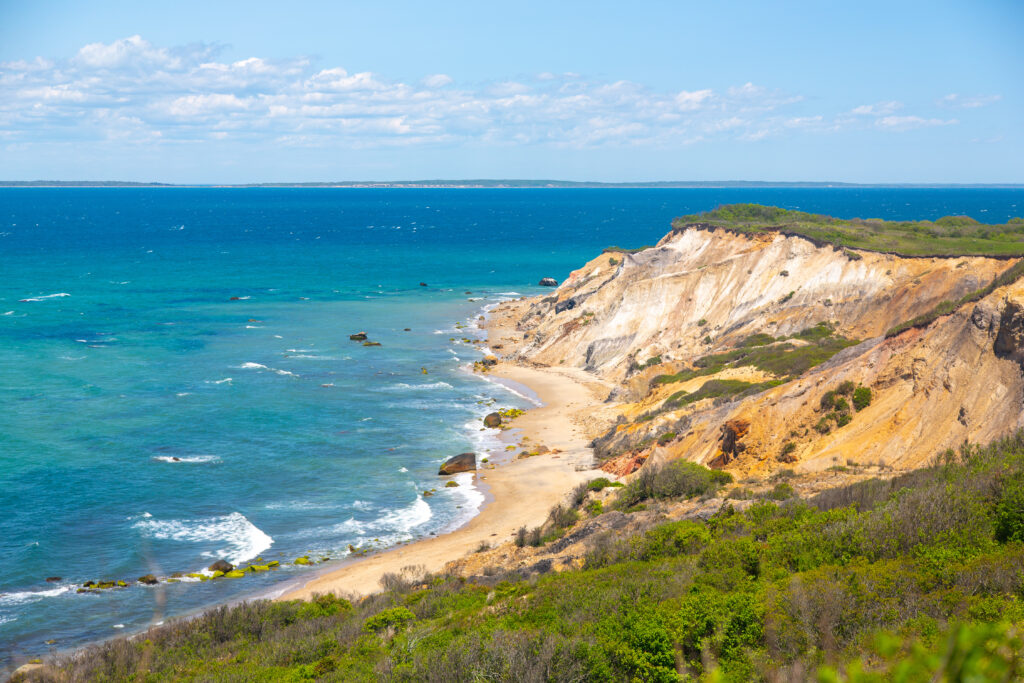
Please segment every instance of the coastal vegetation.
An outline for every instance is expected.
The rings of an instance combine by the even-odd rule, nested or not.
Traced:
[[[829,244],[839,248],[847,248],[846,255],[853,260],[859,260],[859,255],[847,249],[860,249],[906,256],[979,256],[1012,257],[1024,256],[1024,220],[1014,219],[999,225],[983,224],[968,216],[946,216],[933,221],[889,221],[878,219],[844,219],[756,204],[731,204],[701,213],[683,216],[673,221],[673,227],[678,230],[690,225],[703,225],[748,234],[773,231],[802,236],[820,244]]]
[[[490,566],[473,576],[426,575],[414,568],[385,578],[383,592],[358,600],[323,595],[310,602],[254,601],[171,622],[132,640],[116,639],[53,662],[60,674],[75,680],[251,680],[524,681],[559,680],[727,681],[786,680],[852,681],[1011,680],[1024,665],[1024,432],[982,447],[969,445],[943,454],[931,466],[887,479],[870,479],[800,500],[789,478],[781,478],[768,495],[741,508],[715,497],[729,476],[689,463],[654,470],[615,492],[612,515],[652,515],[628,510],[695,496],[720,506],[711,517],[652,523],[631,534],[595,534],[578,570],[517,573]],[[585,490],[551,515],[569,528],[596,492]]]

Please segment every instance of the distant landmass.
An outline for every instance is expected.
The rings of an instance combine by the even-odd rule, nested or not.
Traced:
[[[430,180],[387,181],[345,181],[289,183],[285,182],[225,184],[214,183],[184,184],[124,181],[70,181],[58,180],[0,181],[0,187],[207,187],[240,188],[250,187],[283,188],[289,187],[302,188],[680,188],[708,189],[713,188],[864,188],[875,187],[898,188],[979,188],[1024,188],[1022,183],[865,183],[825,182],[747,181],[742,180],[724,181],[681,181],[613,182],[550,180],[501,179],[473,179],[451,180],[436,179]]]

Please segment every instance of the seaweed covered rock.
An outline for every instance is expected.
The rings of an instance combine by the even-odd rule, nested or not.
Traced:
[[[353,341],[364,341],[368,338],[366,332],[358,332],[349,336],[349,339]]]
[[[467,452],[452,457],[445,461],[441,466],[439,470],[439,475],[449,475],[467,471],[472,471],[476,469],[476,454],[472,452]]]
[[[138,578],[138,582],[147,585],[154,585],[158,583],[158,579],[152,574],[148,574]]]

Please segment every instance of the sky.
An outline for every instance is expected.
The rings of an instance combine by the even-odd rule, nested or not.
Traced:
[[[489,178],[553,179],[622,182],[677,180],[835,181],[871,183],[1024,183],[1024,3],[1017,0],[834,1],[511,1],[242,2],[178,0],[172,3],[51,0],[0,0],[0,180],[120,180],[186,183],[220,183]]]

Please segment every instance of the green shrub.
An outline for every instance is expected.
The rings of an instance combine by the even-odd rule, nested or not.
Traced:
[[[666,432],[659,436],[657,440],[659,445],[666,445],[677,437],[675,432]]]
[[[848,413],[850,410],[850,406],[846,399],[841,397],[836,397],[833,402],[833,408],[835,412],[842,413]]]
[[[703,318],[701,318],[697,323],[698,327],[703,327],[707,325],[707,320]]]
[[[587,488],[592,491],[599,491],[609,487],[620,487],[625,486],[620,482],[612,481],[605,477],[599,477],[587,483]]]
[[[998,502],[995,507],[995,537],[998,542],[1005,543],[1013,541],[1024,542],[1024,478],[1017,476],[1004,482]]]
[[[689,461],[675,460],[661,467],[653,467],[641,469],[637,477],[621,490],[616,500],[616,507],[629,508],[648,499],[679,498],[688,498],[716,493],[723,485],[732,482],[732,476],[725,472],[710,469]]]
[[[784,500],[796,497],[796,492],[792,486],[786,482],[780,482],[774,486],[772,490],[768,494],[768,498],[775,500]]]
[[[400,630],[409,623],[415,620],[415,615],[408,609],[404,607],[397,607],[386,609],[367,619],[364,623],[363,630],[369,632],[378,633],[389,628]]]
[[[848,424],[852,421],[852,416],[848,413],[842,413],[836,421],[837,428],[841,428]]]
[[[852,397],[852,402],[856,410],[860,411],[870,405],[872,398],[872,393],[869,388],[862,386],[858,386],[854,391]]]
[[[828,434],[831,430],[831,424],[828,416],[822,416],[814,426],[814,429],[821,434]]]
[[[780,451],[780,456],[786,456],[791,454],[797,449],[797,445],[793,442],[786,442],[782,447]]]
[[[836,393],[846,395],[852,395],[856,387],[855,382],[847,380],[840,383],[836,389]]]
[[[822,396],[820,400],[820,407],[822,410],[829,411],[835,407],[836,395],[836,391],[827,391]]]

